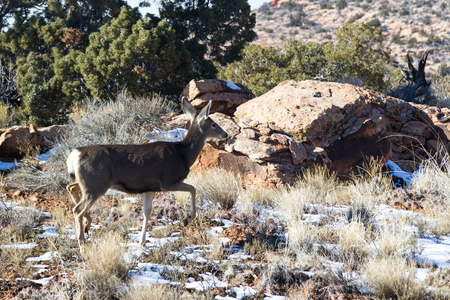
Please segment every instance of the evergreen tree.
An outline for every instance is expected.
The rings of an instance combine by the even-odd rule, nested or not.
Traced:
[[[256,22],[255,14],[251,12],[250,7],[247,0],[231,0],[227,1],[219,0],[161,0],[160,18],[167,20],[169,25],[174,29],[179,39],[183,41],[186,47],[191,54],[194,77],[214,78],[217,71],[213,63],[215,61],[222,65],[232,62],[239,58],[241,50],[245,47],[246,43],[252,41],[257,36],[253,30]]]
[[[351,83],[382,91],[384,86],[384,72],[386,67],[389,62],[389,53],[383,48],[382,41],[381,27],[371,27],[361,22],[352,23],[348,22],[336,32],[336,42],[327,54],[328,66],[328,77],[338,81]]]
[[[189,80],[190,54],[180,42],[176,40],[176,35],[173,29],[169,28],[164,20],[155,25],[149,20],[137,20],[128,8],[123,7],[118,17],[101,27],[100,31],[90,35],[89,45],[84,53],[79,53],[76,59],[81,73],[87,86],[93,96],[103,99],[111,97],[120,90],[125,89],[136,95],[144,95],[151,92],[160,92],[164,94],[178,94]]]

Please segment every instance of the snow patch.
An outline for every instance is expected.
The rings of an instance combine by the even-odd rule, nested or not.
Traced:
[[[226,85],[230,88],[234,90],[236,90],[240,91],[241,89],[236,83],[228,81],[226,81]]]
[[[31,257],[26,259],[26,261],[31,261],[29,262],[37,261],[35,262],[46,261],[52,261],[54,256],[55,258],[58,254],[58,252],[56,251],[50,251],[48,252],[47,252],[38,257]]]
[[[417,261],[424,264],[442,268],[450,269],[450,236],[445,236],[440,239],[439,244],[436,239],[426,238],[418,238],[418,244],[423,250],[420,255],[417,256]]]
[[[188,289],[194,289],[200,292],[202,292],[210,290],[216,288],[224,288],[228,287],[228,283],[220,281],[218,278],[210,273],[206,273],[208,274],[199,274],[200,277],[202,277],[203,281],[197,281],[193,280],[193,278],[190,280],[188,279],[189,282],[185,284],[185,288]]]
[[[32,243],[28,243],[20,242],[16,244],[0,245],[0,249],[7,249],[12,248],[20,250],[28,249],[32,249],[36,247],[37,245],[38,244],[34,242]]]

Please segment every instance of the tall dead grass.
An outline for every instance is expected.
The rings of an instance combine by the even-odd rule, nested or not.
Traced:
[[[108,232],[98,240],[94,240],[90,243],[86,244],[82,252],[82,256],[84,261],[84,266],[74,273],[77,283],[77,294],[76,298],[81,299],[113,299],[122,298],[124,291],[119,288],[125,285],[129,270],[131,267],[131,263],[125,259],[124,255],[126,251],[121,245],[122,239],[116,232]]]
[[[366,283],[373,289],[375,296],[381,299],[424,299],[426,293],[423,284],[419,282],[415,279],[416,272],[416,268],[412,263],[408,263],[404,258],[397,256],[388,256],[369,260],[363,267],[363,273],[366,279]]]
[[[448,208],[450,204],[450,154],[446,151],[441,149],[437,154],[422,162],[419,170],[414,175],[409,189],[418,197],[424,198],[421,202],[424,214],[432,218],[427,223],[427,230],[438,238],[443,235],[450,234],[450,222],[448,222],[450,215]]]
[[[214,203],[219,204],[221,208],[226,210],[230,209],[234,206],[239,195],[242,189],[242,183],[239,176],[230,171],[228,171],[222,168],[211,168],[213,169],[208,169],[202,172],[200,177],[197,182],[197,189],[200,196],[202,198],[208,199]]]

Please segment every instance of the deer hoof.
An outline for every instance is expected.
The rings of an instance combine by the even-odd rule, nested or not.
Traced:
[[[192,219],[191,215],[188,215],[182,222],[184,226],[186,226],[191,222],[193,218]]]

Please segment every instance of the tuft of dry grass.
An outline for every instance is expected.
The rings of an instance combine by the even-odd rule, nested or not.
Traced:
[[[450,234],[450,224],[448,221],[450,217],[450,211],[447,209],[450,204],[450,154],[446,151],[441,149],[436,155],[427,160],[423,161],[419,170],[413,177],[410,189],[418,198],[424,198],[421,203],[424,214],[431,218],[426,225],[425,231],[429,232],[434,235],[439,239],[440,236]]]
[[[76,271],[74,275],[78,284],[77,291],[77,298],[82,299],[113,299],[120,298],[124,292],[118,288],[124,285],[126,279],[131,265],[126,260],[124,256],[125,250],[121,245],[122,239],[116,232],[107,232],[101,239],[93,241],[85,245],[82,252],[82,256],[84,261],[84,267]]]
[[[235,204],[239,194],[242,189],[242,184],[239,176],[236,176],[233,172],[220,168],[213,168],[203,171],[197,183],[197,188],[200,196],[213,202],[220,205],[221,208],[227,210],[232,208]]]
[[[412,258],[418,252],[417,245],[417,236],[407,228],[411,225],[408,220],[398,219],[384,222],[375,235],[373,244],[374,256],[380,258],[390,256],[401,256],[410,255]]]
[[[29,272],[31,268],[31,263],[26,261],[26,258],[30,256],[32,251],[31,249],[19,249],[19,243],[8,243],[8,247],[4,247],[0,248],[0,278],[14,280],[17,278],[25,278]]]
[[[123,258],[126,251],[121,245],[123,241],[122,237],[115,232],[107,232],[101,239],[92,241],[92,242],[85,245],[82,254],[87,269],[98,274],[114,275],[122,279],[126,278],[130,263]]]
[[[255,205],[270,207],[274,206],[277,195],[276,191],[274,189],[266,187],[261,187],[249,186],[241,190],[236,204],[241,206],[247,213],[251,213]]]
[[[450,199],[450,159],[449,154],[445,153],[441,159],[432,158],[423,162],[420,168],[420,171],[416,173],[413,179],[410,187],[411,191],[412,191],[419,195],[432,194],[442,195],[446,200]]]
[[[305,203],[315,203],[327,205],[334,205],[339,203],[339,195],[338,190],[342,188],[342,186],[335,173],[330,171],[326,166],[319,165],[306,169],[298,178],[294,184],[294,187],[306,192],[307,198],[305,196]]]
[[[303,250],[310,249],[316,240],[316,230],[306,222],[303,220],[303,216],[305,209],[305,204],[316,195],[316,189],[306,187],[302,188],[298,187],[288,187],[281,190],[275,204],[284,217],[287,225],[289,238],[288,243],[289,247],[294,253]]]
[[[2,201],[0,201],[0,232],[3,240],[4,239],[16,241],[23,241],[32,233],[33,229],[37,227],[41,224],[44,219],[42,213],[32,208],[28,207],[9,207]]]
[[[419,282],[415,279],[416,269],[412,263],[408,263],[405,258],[398,256],[388,256],[369,259],[362,269],[367,283],[373,290],[376,297],[383,299],[424,299],[425,291],[423,284]]]
[[[122,299],[127,300],[145,300],[149,299],[168,300],[179,299],[179,295],[172,289],[165,285],[155,284],[150,285],[144,285],[136,286],[129,288],[127,292]]]
[[[359,207],[363,203],[366,208],[372,208],[376,204],[380,204],[385,197],[386,194],[392,190],[392,178],[387,174],[382,172],[383,163],[380,161],[370,157],[365,164],[352,176],[352,184],[348,185],[349,194],[352,204],[358,203]]]
[[[350,265],[350,264],[361,263],[367,256],[367,234],[368,236],[367,230],[363,223],[357,221],[353,221],[347,224],[345,224],[336,230],[336,234],[338,238],[338,242],[341,248],[340,251],[340,257],[341,261],[345,262]]]

